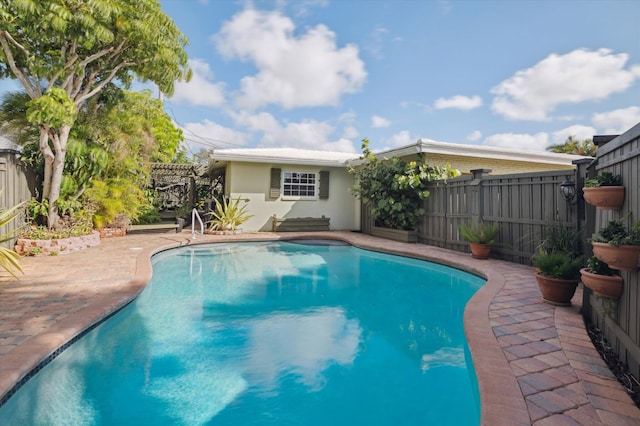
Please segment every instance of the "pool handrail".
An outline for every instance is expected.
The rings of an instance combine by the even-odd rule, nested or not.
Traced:
[[[204,225],[202,220],[197,210],[196,208],[192,209],[191,228],[192,234],[191,239],[196,239],[195,234],[202,235],[204,234]],[[200,232],[195,231],[195,221],[196,217],[198,221],[200,226]]]

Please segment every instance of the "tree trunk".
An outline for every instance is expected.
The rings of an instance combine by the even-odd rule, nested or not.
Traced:
[[[52,170],[49,182],[45,181],[45,188],[49,183],[49,206],[48,225],[50,229],[57,227],[59,218],[58,209],[56,202],[60,196],[60,193],[66,155],[66,147],[71,127],[67,125],[62,125],[57,134],[52,128],[52,134],[53,144],[55,148],[55,155],[52,164]]]
[[[49,134],[50,128],[41,124],[40,130],[39,148],[44,158],[44,173],[43,190],[41,196],[43,200],[49,198],[52,170],[54,160],[55,156],[49,145]]]

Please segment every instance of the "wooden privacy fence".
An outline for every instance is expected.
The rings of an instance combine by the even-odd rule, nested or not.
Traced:
[[[505,175],[488,175],[489,169],[472,170],[473,175],[448,180],[447,182],[434,182],[429,189],[431,194],[424,204],[426,212],[419,225],[419,242],[454,250],[468,252],[468,243],[460,236],[459,225],[473,221],[481,221],[498,224],[501,230],[497,238],[499,243],[492,252],[493,257],[524,264],[528,264],[543,236],[546,228],[560,226],[578,230],[580,226],[576,204],[577,199],[567,202],[560,193],[560,184],[566,180],[576,181],[575,170],[565,170]]]
[[[0,195],[0,211],[13,207],[23,201],[30,199],[32,195],[29,185],[29,178],[33,179],[25,165],[20,162],[19,157],[19,152],[13,149],[3,148],[0,151],[0,189],[2,192]],[[18,218],[10,223],[6,226],[0,228],[0,235],[11,232],[24,223],[24,218]],[[7,248],[13,248],[14,240],[2,243],[1,245]]]
[[[595,297],[588,288],[583,294],[583,313],[586,319],[600,329],[609,344],[616,352],[619,358],[636,378],[640,378],[640,275],[637,268],[635,271],[620,271],[623,279],[623,293],[617,301]],[[625,187],[625,200],[621,210],[617,211],[605,210],[597,210],[591,206],[587,210],[587,228],[591,233],[597,232],[613,219],[622,219],[631,223],[640,221],[640,123],[618,137],[594,137],[594,142],[599,144],[596,161],[588,171],[589,178],[606,170],[622,177],[622,183]],[[600,141],[605,143],[600,145]]]

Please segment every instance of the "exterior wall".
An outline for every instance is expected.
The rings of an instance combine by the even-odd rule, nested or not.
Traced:
[[[475,157],[437,154],[427,154],[425,156],[425,160],[429,165],[440,166],[448,163],[454,168],[459,170],[464,174],[470,174],[473,169],[490,169],[492,175],[538,172],[544,171],[567,170],[576,169],[572,164],[565,165],[531,162]],[[404,160],[408,161],[412,158],[407,156]]]
[[[272,231],[272,217],[287,218],[319,217],[324,216],[330,218],[330,230],[360,230],[360,207],[359,202],[350,191],[354,183],[353,177],[342,167],[299,166],[295,165],[240,162],[231,162],[227,164],[226,177],[226,194],[232,198],[241,197],[248,201],[248,212],[255,216],[243,224],[242,229],[249,231]],[[278,168],[283,171],[306,172],[313,172],[317,173],[324,169],[330,171],[329,188],[329,198],[325,200],[318,199],[312,200],[287,200],[282,197],[270,198],[270,176],[271,168]]]

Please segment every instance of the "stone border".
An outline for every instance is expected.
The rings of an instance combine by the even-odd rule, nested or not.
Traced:
[[[80,236],[57,239],[43,239],[45,240],[35,239],[19,238],[16,243],[14,249],[20,256],[31,256],[46,255],[53,256],[63,254],[67,254],[93,247],[100,244],[100,233],[94,230],[92,234]]]

